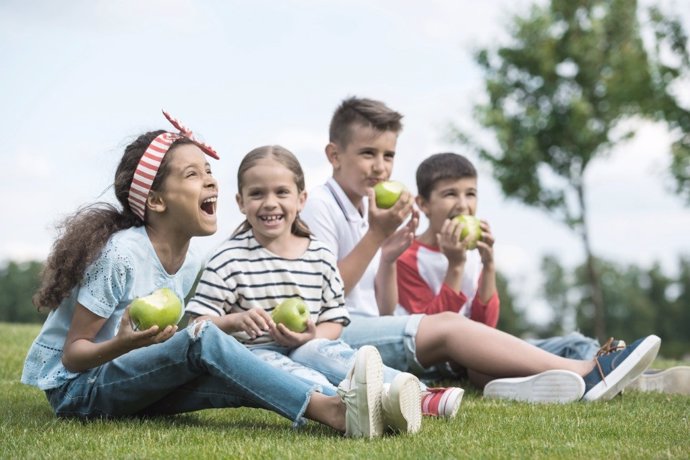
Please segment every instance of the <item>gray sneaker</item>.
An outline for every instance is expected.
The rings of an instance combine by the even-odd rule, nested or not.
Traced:
[[[357,351],[353,368],[349,372],[346,378],[339,385],[337,391],[346,406],[346,437],[363,437],[370,438],[382,436],[384,426],[382,410],[383,366],[381,358],[376,348],[372,346],[363,346]]]
[[[392,430],[396,432],[407,433],[415,433],[419,431],[421,427],[422,414],[421,403],[421,388],[418,378],[411,374],[407,373],[399,373],[390,385],[385,384],[382,399],[382,405],[385,424]]]
[[[636,379],[626,386],[626,390],[631,390],[649,392],[658,392],[672,394],[690,395],[690,366],[677,366],[663,370],[647,370]]]
[[[574,372],[566,370],[550,370],[538,374],[526,377],[494,379],[486,385],[483,393],[485,398],[492,398],[513,400],[534,403],[566,403],[581,400],[585,390],[585,383],[581,376]]]

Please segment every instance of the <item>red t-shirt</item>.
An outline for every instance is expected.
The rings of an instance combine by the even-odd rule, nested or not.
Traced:
[[[495,327],[498,320],[500,301],[496,292],[487,303],[482,303],[476,295],[478,289],[482,268],[481,259],[477,250],[468,251],[460,293],[456,292],[444,283],[448,263],[446,258],[437,247],[432,247],[415,240],[411,245],[397,260],[397,280],[399,296],[399,304],[396,314],[405,314],[420,313],[431,314],[449,311],[460,313],[476,321]]]

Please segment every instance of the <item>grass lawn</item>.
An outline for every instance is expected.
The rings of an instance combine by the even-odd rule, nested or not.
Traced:
[[[577,403],[565,405],[533,405],[483,400],[479,392],[467,390],[458,416],[452,420],[425,418],[421,432],[413,436],[388,436],[370,441],[345,439],[332,430],[312,422],[299,430],[291,429],[289,421],[266,411],[251,409],[210,410],[167,418],[84,422],[55,419],[43,392],[19,382],[25,353],[40,327],[35,325],[0,324],[0,459],[53,458],[184,458],[301,459],[324,458],[411,458],[583,458],[587,459],[690,458],[690,397],[628,392],[612,401],[601,403]],[[675,364],[668,361],[655,363],[662,368]]]

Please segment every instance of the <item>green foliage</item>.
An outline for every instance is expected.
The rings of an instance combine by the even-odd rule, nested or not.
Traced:
[[[41,322],[45,319],[45,315],[38,312],[31,302],[31,298],[40,284],[40,273],[43,267],[42,263],[35,261],[24,263],[18,263],[10,261],[0,271],[0,321],[29,323],[30,322]]]
[[[497,328],[510,333],[518,337],[532,331],[532,327],[527,320],[521,308],[517,305],[515,297],[511,291],[508,280],[500,272],[496,272],[496,280],[497,290],[500,301],[500,313]]]
[[[661,353],[665,357],[681,358],[690,354],[690,303],[690,260],[681,257],[677,277],[671,277],[663,273],[658,263],[647,269],[632,265],[622,265],[598,259],[596,263],[599,273],[606,310],[606,335],[630,340],[649,334],[659,335],[663,339]],[[585,266],[578,267],[570,278],[554,256],[545,256],[542,265],[545,278],[545,289],[547,300],[553,305],[556,312],[556,320],[540,334],[544,336],[562,334],[564,319],[575,319],[575,327],[587,336],[594,336],[592,321],[593,312]]]
[[[632,130],[613,137],[621,121],[635,115],[664,121],[679,135],[674,147],[674,173],[690,199],[688,148],[690,144],[690,112],[679,106],[673,95],[674,85],[688,74],[687,37],[678,21],[662,14],[658,8],[650,9],[647,29],[653,31],[650,45],[644,45],[636,0],[553,0],[545,6],[533,6],[526,17],[515,17],[511,26],[512,43],[508,46],[479,50],[475,57],[484,74],[488,102],[475,106],[475,114],[481,125],[493,132],[498,146],[496,151],[480,146],[464,133],[460,137],[479,150],[480,157],[490,163],[505,195],[549,211],[577,231],[584,225],[584,210],[579,204],[579,196],[584,186],[584,172],[593,158],[609,152],[612,146],[632,136]],[[661,60],[662,52],[673,55],[671,59]]]
[[[679,21],[655,8],[648,9],[644,28],[638,20],[637,0],[551,0],[547,5],[534,5],[524,17],[516,16],[510,25],[511,44],[479,50],[474,57],[483,72],[488,101],[475,105],[475,115],[479,123],[493,133],[496,146],[491,148],[478,144],[468,133],[458,132],[458,139],[478,151],[480,158],[488,162],[505,195],[546,211],[553,217],[568,226],[580,235],[587,261],[593,260],[587,225],[587,190],[585,180],[586,169],[594,158],[608,154],[612,148],[635,135],[633,130],[622,131],[622,121],[634,118],[643,118],[665,122],[673,136],[671,172],[676,179],[677,191],[690,202],[690,112],[677,103],[675,89],[690,73],[686,34]],[[590,298],[595,313],[592,317],[596,334],[601,340],[606,327],[606,313],[595,265],[591,263],[588,267]]]
[[[689,397],[629,392],[611,402],[558,405],[534,405],[483,400],[478,391],[468,387],[458,416],[452,420],[424,417],[422,431],[415,436],[388,436],[373,440],[357,440],[344,438],[334,431],[313,422],[298,430],[292,430],[290,422],[270,412],[254,409],[222,409],[202,411],[171,417],[84,421],[54,418],[43,392],[19,383],[24,355],[40,327],[36,325],[0,324],[0,390],[3,399],[0,408],[0,457],[11,459],[39,458],[43,459],[142,458],[162,459],[181,458],[294,459],[317,458],[340,459],[359,458],[392,459],[445,458],[497,458],[592,459],[611,452],[615,458],[687,458],[690,451]]]

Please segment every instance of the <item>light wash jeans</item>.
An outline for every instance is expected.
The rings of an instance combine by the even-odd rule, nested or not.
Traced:
[[[134,350],[98,367],[87,371],[60,387],[45,391],[57,416],[96,417],[111,417],[135,415],[154,415],[173,414],[210,408],[241,407],[261,408],[273,411],[293,421],[296,427],[304,422],[303,415],[313,392],[319,390],[318,385],[311,384],[271,366],[259,359],[244,346],[209,322],[203,322],[198,333],[194,324],[176,334],[165,342]]]
[[[377,348],[385,365],[398,370],[418,375],[426,373],[430,369],[425,369],[418,361],[416,355],[416,337],[420,321],[426,315],[414,314],[416,315],[368,317],[351,315],[351,324],[344,328],[341,339],[354,348],[358,348],[364,345],[371,345]]]
[[[544,350],[556,355],[567,358],[583,360],[592,360],[600,348],[599,342],[595,339],[587,337],[578,332],[573,332],[564,336],[557,336],[544,339],[527,339],[528,342]]]
[[[323,393],[328,395],[335,394],[337,385],[346,378],[347,374],[354,364],[356,351],[348,344],[341,340],[332,340],[321,338],[313,339],[301,346],[294,349],[290,349],[276,344],[257,345],[249,347],[251,351],[263,360],[275,367],[292,374],[305,381],[318,384],[323,388]],[[384,382],[390,383],[400,371],[384,365]]]

